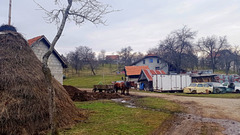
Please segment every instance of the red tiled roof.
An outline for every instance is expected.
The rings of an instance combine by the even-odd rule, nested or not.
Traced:
[[[108,55],[107,54],[106,59],[111,60],[109,59],[114,60],[119,60],[119,55]]]
[[[153,75],[163,74],[167,74],[162,70],[152,70],[148,69],[144,69],[142,70],[146,77],[147,77],[148,81],[152,81],[153,80],[152,76],[153,78]]]
[[[157,55],[153,54],[148,54],[145,56],[153,56],[157,57]]]
[[[30,46],[37,41],[43,37],[43,35],[39,36],[38,36],[28,40],[28,42],[29,46]]]
[[[142,69],[149,69],[149,67],[147,66],[125,66],[126,74],[127,76],[132,75],[140,75]]]

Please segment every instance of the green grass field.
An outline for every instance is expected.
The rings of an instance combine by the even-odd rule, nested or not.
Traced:
[[[68,78],[64,80],[63,84],[65,85],[69,85],[74,86],[80,88],[93,88],[93,85],[102,84],[112,84],[113,81],[121,80],[121,78],[125,75],[106,75],[104,76],[100,75],[96,75],[94,76],[88,76],[72,77]]]
[[[96,75],[92,75],[91,71],[88,69],[84,69],[80,71],[79,70],[79,74],[74,73],[76,72],[71,72],[72,69],[70,69],[65,73],[67,77],[64,79],[63,84],[66,85],[71,85],[80,88],[93,88],[93,85],[102,84],[112,84],[113,80],[114,81],[122,80],[122,76],[124,79],[125,75],[123,74],[117,74],[117,65],[111,64],[113,65],[107,64],[103,65],[105,66],[101,66],[95,71],[96,73]]]
[[[155,111],[151,109],[133,108],[128,108],[118,103],[108,100],[104,100],[84,102],[74,102],[78,108],[86,109],[89,113],[89,117],[87,121],[83,123],[80,123],[71,129],[69,130],[61,131],[61,135],[77,135],[81,134],[86,135],[117,135],[115,134],[123,135],[127,134],[128,135],[143,135],[150,134],[162,124],[165,120],[169,119],[173,116],[173,112],[177,112],[181,109],[177,104],[170,102],[166,100],[154,98],[142,98],[137,101],[139,105],[144,106],[148,108],[152,108],[151,104],[154,104],[154,109],[162,109],[165,111]]]

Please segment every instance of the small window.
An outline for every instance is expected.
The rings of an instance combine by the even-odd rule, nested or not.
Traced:
[[[155,70],[160,70],[160,67],[155,67]]]
[[[203,87],[203,84],[198,84],[197,87]]]
[[[143,64],[145,64],[145,60],[143,60]]]
[[[190,86],[191,87],[195,87],[197,85],[195,83],[191,83]]]
[[[149,59],[149,63],[153,63],[153,59],[151,59],[153,58]]]
[[[157,63],[159,63],[159,59],[157,59]]]
[[[204,84],[204,87],[209,87],[211,85],[207,84]]]

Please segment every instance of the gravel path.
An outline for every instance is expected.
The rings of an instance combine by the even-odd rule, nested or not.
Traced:
[[[196,109],[191,109],[192,106],[187,106],[191,108],[189,110],[190,112],[188,113],[192,113],[205,117],[215,118],[222,119],[228,119],[235,120],[240,122],[240,99],[232,99],[220,98],[216,98],[196,97],[188,97],[171,95],[155,93],[150,93],[134,92],[130,92],[131,95],[142,96],[160,97],[165,99],[173,101],[182,103],[187,105],[188,104],[194,104]]]
[[[172,122],[172,126],[166,134],[176,135],[181,134],[202,134],[203,130],[209,134],[215,134],[217,135],[222,134],[240,135],[240,99],[213,98],[199,97],[187,97],[171,95],[155,93],[130,92],[131,95],[142,96],[158,97],[162,98],[179,103],[186,108],[186,114],[178,114],[179,119]]]

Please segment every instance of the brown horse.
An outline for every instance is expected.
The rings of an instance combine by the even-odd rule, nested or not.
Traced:
[[[114,84],[114,88],[117,94],[118,90],[121,90],[121,94],[125,94],[125,90],[126,92],[126,94],[129,95],[130,82],[127,81],[123,82],[117,82]]]

